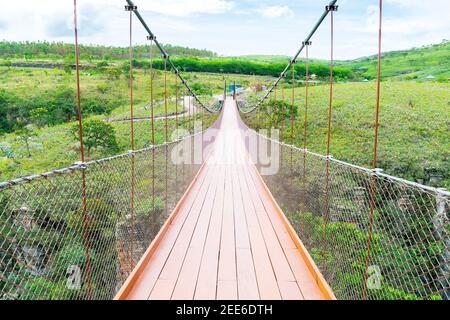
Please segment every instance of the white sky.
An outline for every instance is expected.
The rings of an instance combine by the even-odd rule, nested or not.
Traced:
[[[291,55],[295,53],[300,44],[323,11],[329,0],[281,0],[277,1],[257,0],[134,0],[149,25],[161,42],[212,50],[222,55],[267,54],[278,54]],[[450,10],[450,0],[384,0],[384,29],[383,50],[387,51],[415,47],[438,42],[450,38],[450,20],[447,15]],[[0,40],[39,40],[73,42],[73,0],[0,0]],[[341,0],[339,10],[335,15],[336,43],[335,41],[336,59],[349,59],[376,53],[376,33],[378,0]],[[128,42],[128,14],[123,10],[125,0],[78,0],[80,20],[80,41],[84,43],[126,46]],[[327,58],[329,54],[329,19],[322,26],[313,40],[311,55],[320,58]],[[145,43],[145,32],[135,19],[135,43]]]

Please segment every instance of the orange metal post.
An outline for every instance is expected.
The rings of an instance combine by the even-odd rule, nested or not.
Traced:
[[[334,59],[333,55],[334,49],[334,11],[332,8],[330,14],[331,37],[330,60],[330,86],[329,101],[328,120],[327,157],[331,155],[330,151],[331,141],[331,124],[332,118],[333,96],[333,67]],[[329,157],[326,161],[326,190],[325,201],[326,209],[325,207],[324,228],[324,241],[323,264],[323,269],[325,273],[326,264],[325,263],[325,258],[327,247],[327,226],[329,218],[329,190],[330,184],[329,169]]]
[[[379,0],[379,19],[378,42],[378,54],[377,77],[377,86],[376,101],[375,124],[374,142],[373,153],[373,169],[376,170],[377,168],[377,155],[378,139],[379,121],[380,99],[380,95],[381,87],[380,89],[381,75],[381,54],[382,32],[383,4],[382,0]],[[375,203],[376,182],[376,178],[377,177],[373,176],[371,186],[370,208],[369,225],[369,234],[366,261],[366,268],[364,280],[363,299],[366,300],[367,298],[367,290],[368,270],[370,262],[371,256],[372,233],[373,229],[373,218]]]
[[[178,100],[179,96],[178,87],[178,76],[179,75],[175,74],[175,88],[176,90],[175,105],[176,103],[175,108],[176,108],[175,113],[176,126],[176,130],[178,130]]]
[[[130,93],[130,119],[131,141],[131,149],[132,153],[131,157],[132,165],[132,170],[131,193],[131,206],[132,226],[130,246],[130,263],[131,269],[134,265],[134,260],[133,256],[135,231],[135,153],[134,155],[135,148],[134,125],[134,117],[133,94],[133,54],[132,35],[133,27],[132,23],[133,19],[133,10],[129,10],[130,14],[130,24],[129,22],[130,32],[129,36],[130,42],[129,54],[130,62],[130,71],[129,75]]]
[[[306,165],[306,161],[307,139],[308,117],[309,88],[309,46],[311,45],[311,41],[307,43],[305,43],[306,49],[305,76],[305,98],[304,121],[304,126],[303,143],[303,147],[305,151],[303,157],[303,186],[304,184],[303,193],[303,210],[306,211],[306,171],[307,173]]]
[[[293,63],[292,66],[292,98],[291,117],[291,143],[294,144],[294,135],[295,117],[294,113],[295,109],[295,63]]]
[[[165,150],[165,211],[167,217],[168,211],[168,147],[167,143],[169,142],[168,135],[168,110],[167,77],[167,58],[168,58],[165,54],[164,59],[164,94],[165,116],[165,143],[166,141]]]
[[[285,108],[285,78],[283,75],[282,84],[282,100],[281,117],[281,142],[283,139],[285,116],[284,114]]]
[[[153,148],[152,151],[152,210],[151,214],[152,218],[152,230],[155,225],[155,168],[155,147],[154,149],[155,141],[155,136],[154,107],[153,76],[153,39],[151,39],[150,46],[150,98],[151,120],[151,129],[152,133],[151,139]]]
[[[78,36],[77,15],[77,2],[78,1],[74,0],[74,24],[75,40],[76,62],[76,75],[77,97],[77,108],[79,127],[80,156],[81,162],[83,166],[85,162],[85,153],[83,139],[83,123],[81,105],[81,100],[80,77]],[[86,183],[86,177],[85,168],[81,168],[82,176],[82,195],[83,217],[84,238],[85,244],[85,250],[86,262],[87,274],[88,296],[89,300],[91,297],[91,265],[89,249],[90,246],[89,241],[89,224],[87,216],[87,206]]]
[[[277,113],[276,115],[277,111],[277,86],[275,86],[274,89],[274,112],[273,116],[274,122],[274,128],[278,127],[277,126]]]

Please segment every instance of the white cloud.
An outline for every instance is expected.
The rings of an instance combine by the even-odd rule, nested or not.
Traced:
[[[283,17],[287,18],[291,18],[294,16],[294,12],[287,6],[278,6],[274,5],[276,6],[269,6],[257,9],[258,13],[259,11],[263,17],[268,18],[279,18]]]
[[[444,17],[446,13],[442,16],[442,8],[449,7],[447,0],[444,1],[436,0],[436,5],[432,5],[428,2],[420,0],[387,0],[387,5],[391,7],[395,5],[408,7],[403,9],[402,13],[394,17],[385,14],[383,21],[383,33],[394,36],[396,35],[411,36],[421,34],[436,32],[441,32],[444,30],[450,30],[450,21]],[[378,27],[379,20],[378,16],[379,12],[378,6],[371,5],[367,7],[366,31],[371,32],[376,32]],[[387,7],[385,4],[385,13]],[[443,12],[448,12],[444,9]]]
[[[267,0],[134,0],[136,5],[151,29],[161,42],[215,50],[221,54],[293,54],[325,8],[324,4],[309,0],[299,0],[294,2]],[[384,0],[383,51],[402,49],[439,42],[444,38],[450,39],[450,21],[447,16],[450,9],[450,0]],[[0,0],[0,40],[43,40],[73,42],[73,0]],[[335,46],[337,59],[345,59],[377,53],[378,0],[341,0],[339,10],[335,17]],[[125,0],[78,0],[79,11],[80,42],[123,46],[128,44],[128,14],[124,10]],[[314,36],[310,56],[327,58],[329,54],[329,18]],[[145,43],[146,35],[140,23],[134,18],[134,42]],[[267,46],[266,39],[270,39],[277,45]],[[292,19],[294,15],[302,19]]]
[[[155,0],[150,2],[143,2],[139,4],[138,9],[150,11],[170,16],[179,16],[177,17],[189,16],[195,14],[216,14],[225,13],[233,9],[235,5],[234,2],[225,0]]]
[[[448,0],[433,0],[433,2],[421,0],[386,0],[386,5],[392,4],[404,7],[413,8],[434,8],[432,7],[438,8],[443,6],[448,5]]]

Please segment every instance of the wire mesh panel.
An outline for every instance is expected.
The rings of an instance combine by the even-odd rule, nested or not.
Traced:
[[[34,177],[3,183],[0,188],[0,299],[111,299],[120,288],[154,238],[199,169],[200,164],[174,163],[171,157],[172,150],[177,144],[173,143],[69,168]],[[86,185],[83,189],[83,174]]]
[[[338,299],[450,299],[449,236],[450,228],[449,224],[450,196],[448,192],[424,186],[386,175],[380,172],[355,166],[280,143],[280,166],[277,174],[263,175],[264,180],[334,292]],[[328,182],[326,173],[327,167],[329,171]]]

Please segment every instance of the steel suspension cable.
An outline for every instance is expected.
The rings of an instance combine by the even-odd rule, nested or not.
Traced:
[[[324,12],[309,34],[303,42],[302,46],[299,49],[292,59],[288,64],[274,83],[264,96],[254,107],[247,111],[242,113],[249,113],[253,111],[266,101],[269,96],[271,92],[275,90],[278,84],[289,69],[295,62],[305,47],[305,43],[309,42],[329,13],[331,11],[327,10],[331,7],[336,7],[337,0],[332,0],[326,7]]]
[[[185,87],[191,93],[193,97],[200,105],[202,107],[211,113],[215,113],[218,111],[211,110],[208,106],[204,105],[190,87],[185,79],[181,75],[179,71],[171,60],[168,54],[164,49],[146,23],[142,16],[137,9],[132,0],[126,0],[129,6],[133,8],[132,10],[150,37],[152,37],[157,48],[159,49],[163,56],[167,56],[167,62],[172,70],[174,70],[177,76]]]
[[[74,0],[74,26],[75,48],[76,76],[77,107],[79,130],[80,154],[82,181],[82,199],[83,219],[83,223],[85,247],[85,251],[87,274],[88,298],[89,300],[91,297],[91,272],[92,274],[89,247],[90,249],[89,238],[89,224],[87,214],[87,203],[86,180],[86,174],[84,165],[85,163],[85,153],[83,137],[83,122],[81,104],[80,72],[79,59],[78,31],[77,10],[77,0]]]
[[[377,157],[378,141],[379,119],[380,104],[381,84],[381,59],[382,37],[382,30],[383,8],[383,1],[379,0],[379,17],[378,40],[378,50],[377,73],[376,105],[375,118],[374,147],[373,145],[373,168],[376,172],[377,168]],[[371,258],[371,251],[373,227],[373,219],[375,204],[376,180],[375,174],[374,176],[373,174],[371,184],[370,207],[369,225],[368,238],[367,251],[365,271],[364,280],[363,299],[366,300],[367,298],[367,283],[369,275],[368,271]]]
[[[330,86],[329,98],[328,121],[327,142],[327,146],[326,173],[325,203],[324,224],[324,237],[323,266],[323,270],[325,270],[325,258],[327,247],[327,226],[329,218],[329,199],[330,177],[330,171],[329,167],[331,154],[331,126],[332,118],[333,96],[333,75],[334,53],[334,13],[339,8],[336,6],[327,6],[327,10],[331,11],[330,18]]]

